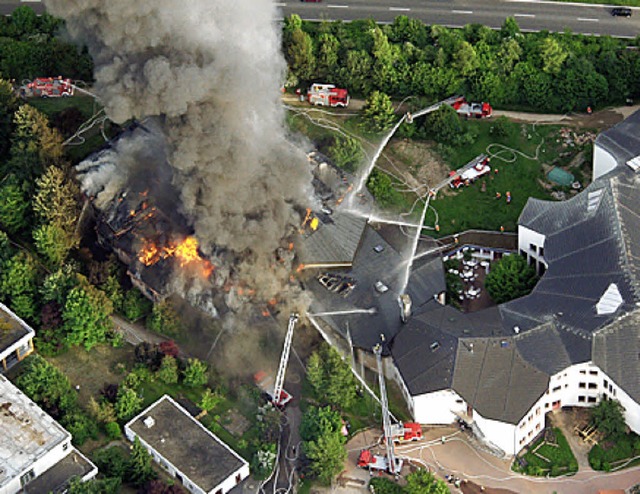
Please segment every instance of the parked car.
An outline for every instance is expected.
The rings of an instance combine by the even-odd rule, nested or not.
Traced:
[[[375,290],[382,294],[388,291],[390,289],[381,281],[376,281],[376,283],[374,284]]]
[[[628,17],[626,18],[631,17],[632,13],[632,9],[625,7],[618,7],[620,8],[615,8],[611,10],[611,15],[613,16]]]

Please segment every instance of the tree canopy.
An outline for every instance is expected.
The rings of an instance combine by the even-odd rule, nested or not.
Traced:
[[[317,398],[320,403],[334,406],[344,410],[352,404],[356,396],[356,382],[348,363],[344,362],[338,351],[333,347],[323,344],[319,350],[311,355],[307,363],[307,378],[315,392]]]
[[[491,265],[491,270],[485,279],[485,286],[489,294],[494,301],[499,304],[524,296],[531,292],[538,280],[538,277],[534,267],[529,265],[524,257],[516,254],[512,254],[504,257]]]

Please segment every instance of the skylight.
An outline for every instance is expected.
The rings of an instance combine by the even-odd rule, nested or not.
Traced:
[[[634,171],[637,172],[640,167],[640,156],[637,156],[626,162],[626,164]]]
[[[623,301],[622,297],[616,284],[611,283],[600,299],[596,306],[597,313],[598,315],[611,314],[615,312],[619,308]]]
[[[596,210],[599,204],[602,195],[604,191],[602,188],[588,193],[588,199],[587,212],[591,212]]]

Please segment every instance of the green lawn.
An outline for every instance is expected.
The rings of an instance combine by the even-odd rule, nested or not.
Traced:
[[[62,98],[32,98],[28,99],[28,104],[34,107],[49,117],[65,109],[72,107],[76,107],[82,114],[87,119],[103,107],[93,98],[85,95],[77,96]]]
[[[528,450],[523,457],[527,465],[524,469],[524,473],[531,475],[544,476],[548,475],[553,476],[557,476],[575,473],[578,469],[578,465],[574,455],[566,439],[559,428],[554,428],[557,446],[545,442],[544,437],[535,442]],[[514,470],[520,471],[518,464],[514,461]],[[547,461],[534,454],[534,451],[550,461]]]
[[[499,171],[482,178],[469,186],[454,190],[448,187],[440,191],[436,198],[431,200],[431,205],[437,213],[440,230],[438,237],[470,229],[499,230],[502,225],[506,231],[516,231],[517,220],[529,197],[544,199],[550,199],[550,195],[538,182],[545,179],[542,167],[542,163],[547,155],[554,156],[557,150],[547,142],[550,134],[557,131],[558,126],[538,126],[534,129],[532,125],[509,124],[510,132],[508,136],[497,137],[491,134],[492,120],[469,122],[470,129],[477,135],[473,145],[455,148],[440,148],[443,156],[453,169],[459,168],[481,153],[486,153],[488,146],[493,143],[499,144],[513,148],[530,157],[536,156],[536,149],[544,137],[545,141],[539,149],[539,160],[534,160],[505,150],[501,152],[508,162],[494,156],[491,161],[491,166]],[[427,214],[426,225],[436,224],[436,214],[432,209]],[[506,191],[511,192],[512,202],[507,205],[506,198]],[[486,192],[482,192],[482,182],[486,182]],[[496,154],[500,148],[495,146],[492,150]],[[501,194],[500,200],[495,197],[497,193]]]

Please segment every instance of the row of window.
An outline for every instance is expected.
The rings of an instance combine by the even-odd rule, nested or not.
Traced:
[[[531,243],[530,243],[529,247],[530,251],[536,254],[539,254],[540,257],[544,257],[544,247],[540,247],[538,248],[535,244]]]

